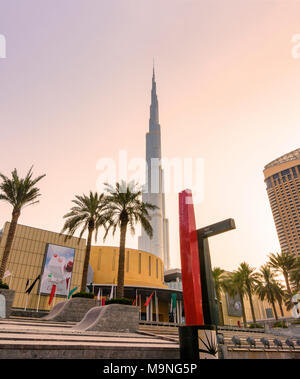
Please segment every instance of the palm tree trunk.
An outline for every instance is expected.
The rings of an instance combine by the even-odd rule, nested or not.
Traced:
[[[118,277],[117,289],[116,294],[117,298],[121,298],[124,297],[124,280],[125,272],[124,274],[125,262],[125,244],[126,240],[127,222],[121,222],[120,233],[120,241],[119,256]]]
[[[10,225],[4,250],[0,269],[0,281],[2,281],[4,273],[5,273],[6,267],[14,237],[17,225],[18,220],[21,213],[19,210],[14,209],[12,213],[12,217]]]
[[[271,302],[273,309],[276,321],[277,319],[278,321],[278,316],[275,305],[274,301],[272,300]]]
[[[81,292],[86,292],[87,283],[88,269],[90,257],[91,246],[93,230],[95,230],[93,228],[89,228],[85,256],[84,262],[82,279],[81,286]]]
[[[251,292],[249,289],[248,294],[250,305],[251,311],[253,322],[254,323],[256,323],[256,319],[254,309],[252,297]]]
[[[222,304],[219,300],[218,302],[219,316],[219,324],[220,326],[224,326],[224,318],[223,313]]]
[[[287,291],[290,297],[292,297],[292,292],[290,287],[288,273],[284,272],[283,273],[287,289]]]
[[[244,326],[245,328],[247,327],[247,323],[245,309],[243,296],[240,292],[240,296],[242,308],[242,314]]]
[[[282,305],[282,302],[280,301],[278,301],[279,306],[282,318],[283,316],[284,318],[284,313]]]
[[[218,309],[218,323],[220,326],[224,326],[224,318],[222,306],[221,300],[221,296],[220,291],[217,291],[216,289],[216,294]]]

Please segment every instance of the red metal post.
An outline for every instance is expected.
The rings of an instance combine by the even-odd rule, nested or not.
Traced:
[[[180,239],[180,247],[181,263],[182,279],[184,306],[186,325],[204,325],[204,321],[202,305],[202,298],[201,287],[200,270],[197,235],[192,194],[191,190],[183,190],[179,195],[179,217]]]

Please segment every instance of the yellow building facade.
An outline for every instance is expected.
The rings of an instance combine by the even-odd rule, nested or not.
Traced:
[[[183,301],[181,291],[170,289],[164,282],[164,268],[162,260],[155,255],[141,250],[126,248],[125,253],[124,292],[124,296],[131,299],[136,300],[136,303],[140,310],[140,319],[147,321],[169,322],[170,303],[171,295],[176,293],[176,307],[174,311],[175,319],[182,321]],[[100,290],[102,295],[106,298],[110,296],[112,286],[114,290],[117,283],[119,252],[119,247],[101,246],[92,246],[90,258],[90,262],[93,272],[93,282],[95,295]],[[145,304],[151,295],[149,306],[145,308]]]
[[[164,284],[164,269],[162,260],[158,257],[152,254],[140,250],[132,249],[126,249],[125,252],[125,278],[124,276],[125,285],[132,286],[152,287],[161,288],[169,288]],[[99,246],[91,246],[90,264],[93,270],[94,282],[96,284],[109,284],[107,285],[117,284],[118,265],[119,257],[119,247]]]
[[[75,237],[65,240],[65,235],[23,225],[17,225],[14,239],[6,268],[12,274],[3,281],[9,285],[10,289],[15,290],[15,295],[13,304],[13,308],[48,310],[52,308],[54,304],[60,301],[66,300],[66,297],[60,296],[56,296],[55,300],[50,306],[48,305],[49,295],[39,295],[38,291],[39,287],[39,281],[34,287],[28,296],[25,292],[27,281],[31,284],[42,272],[47,245],[50,244],[74,248],[75,250],[72,274],[70,288],[76,287],[80,287],[82,275],[86,241],[85,239],[80,239]],[[0,243],[0,261],[2,258],[10,223],[6,222],[2,231]]]

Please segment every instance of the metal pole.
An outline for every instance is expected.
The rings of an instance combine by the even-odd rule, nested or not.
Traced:
[[[141,317],[142,310],[141,295],[140,293],[139,297],[139,301],[140,313],[139,311],[140,321],[141,319],[142,315]]]
[[[159,316],[158,303],[158,299],[156,291],[155,292],[155,302],[156,318],[156,322],[159,322]]]
[[[13,275],[14,274],[11,274],[9,283],[9,287],[11,290],[11,283]]]
[[[28,293],[26,293],[26,302],[24,310],[27,310],[28,297]]]
[[[38,301],[36,312],[38,312],[40,300],[40,294],[39,292]]]

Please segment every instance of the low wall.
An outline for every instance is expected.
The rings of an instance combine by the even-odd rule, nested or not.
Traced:
[[[221,346],[220,351],[220,355],[222,359],[300,359],[300,350],[295,351],[286,349],[281,350],[271,349],[254,349],[232,348],[228,348],[225,346]]]
[[[4,296],[6,300],[6,318],[8,318],[11,314],[12,310],[12,306],[14,298],[15,292],[14,290],[4,289],[5,288],[0,288],[0,294],[4,295]]]
[[[131,305],[112,304],[104,306],[98,306],[91,309],[87,312],[85,316],[80,322],[72,328],[76,330],[91,331],[100,331],[131,332],[136,332],[139,328],[139,311],[137,307]]]
[[[46,316],[41,319],[50,321],[65,322],[67,321],[72,322],[79,322],[91,308],[95,307],[99,302],[98,300],[94,299],[76,297],[62,303],[65,304],[58,303],[47,316]],[[60,310],[58,313],[56,310],[59,306]]]

